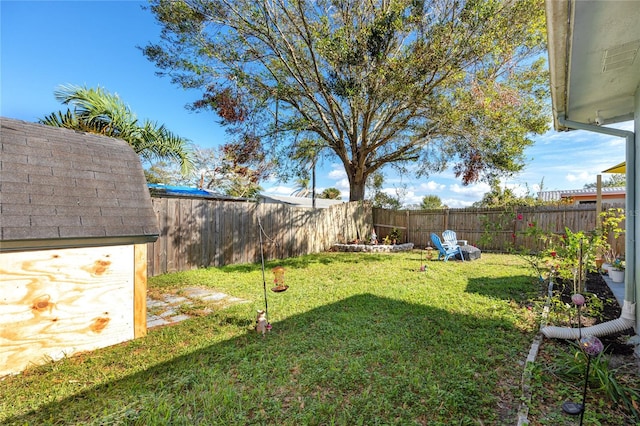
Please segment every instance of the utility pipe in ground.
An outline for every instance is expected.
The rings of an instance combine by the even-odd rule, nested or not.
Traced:
[[[635,327],[635,305],[626,300],[623,304],[621,316],[614,320],[588,327],[577,328],[550,326],[543,327],[541,331],[547,338],[556,338],[574,340],[586,336],[596,336],[596,337],[609,335]]]

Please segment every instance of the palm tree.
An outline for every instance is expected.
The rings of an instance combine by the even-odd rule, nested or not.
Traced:
[[[300,179],[296,179],[296,185],[297,185],[295,189],[292,193],[291,195],[297,197],[308,197],[310,192],[309,189],[309,179],[307,178],[298,178]]]
[[[55,99],[66,105],[73,105],[73,110],[67,109],[66,113],[61,112],[53,113],[39,120],[39,123],[57,127],[61,127],[118,138],[126,141],[143,160],[164,160],[177,161],[180,165],[181,171],[185,174],[189,172],[193,166],[188,141],[172,133],[164,126],[148,120],[140,123],[135,115],[117,94],[112,94],[99,87],[95,88],[89,88],[72,85],[61,85],[54,93]]]
[[[294,149],[293,158],[301,163],[305,163],[309,162],[311,166],[311,189],[312,207],[315,208],[316,190],[315,192],[316,184],[316,166],[319,154],[326,146],[322,141],[309,139],[302,139]],[[310,194],[308,189],[309,183],[308,175],[305,171],[303,178],[297,180],[297,184],[305,183],[305,188],[304,195],[296,195],[306,197]]]
[[[340,199],[341,197],[341,192],[339,189],[332,187],[323,190],[319,197],[319,198],[326,199]]]

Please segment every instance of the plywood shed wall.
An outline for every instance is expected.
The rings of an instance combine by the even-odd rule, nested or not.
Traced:
[[[146,334],[146,243],[156,241],[158,234],[157,221],[138,156],[125,141],[5,118],[0,119],[0,376],[21,371],[30,366],[126,341]]]

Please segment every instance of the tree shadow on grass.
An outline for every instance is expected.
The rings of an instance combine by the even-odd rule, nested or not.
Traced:
[[[515,421],[520,375],[517,360],[526,356],[528,341],[517,328],[502,319],[453,314],[440,309],[362,293],[273,324],[273,330],[264,338],[252,331],[180,356],[137,373],[110,381],[71,395],[58,402],[45,404],[26,414],[4,419],[6,424],[269,424],[287,425],[310,424],[476,424],[478,420],[493,424],[511,424]],[[186,344],[197,336],[229,331],[229,326],[220,323],[222,317],[209,316],[186,321],[162,338],[168,340],[159,346]],[[135,365],[134,347],[139,349],[152,343],[138,340],[102,350],[76,363],[89,363],[97,370],[110,367],[102,364],[104,351],[122,351],[123,363]],[[50,395],[63,392],[72,374],[68,368],[64,376],[44,373],[40,378],[35,370],[33,380],[51,380]],[[476,282],[476,292],[483,287]]]

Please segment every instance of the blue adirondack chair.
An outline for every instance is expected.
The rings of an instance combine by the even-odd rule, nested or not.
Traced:
[[[456,245],[452,247],[444,247],[442,242],[439,236],[435,233],[431,233],[431,239],[434,245],[439,251],[438,257],[439,261],[441,258],[445,261],[452,257],[454,257],[459,253],[461,258],[464,262],[464,256],[461,249],[459,245]]]

